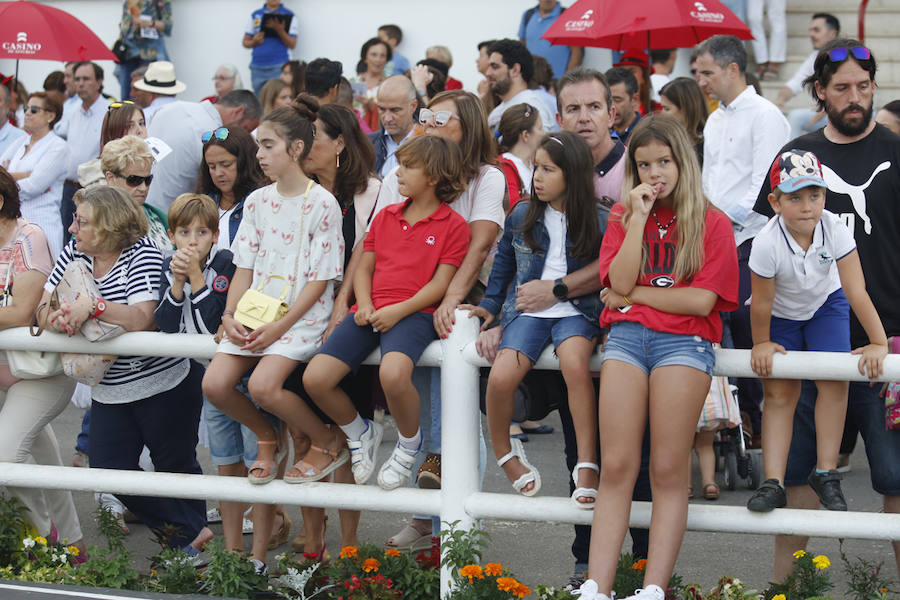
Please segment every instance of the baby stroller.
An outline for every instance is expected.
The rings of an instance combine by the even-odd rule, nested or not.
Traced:
[[[725,416],[719,419],[720,423],[727,423],[726,427],[719,430],[713,445],[716,455],[716,470],[722,472],[724,488],[730,491],[736,489],[739,480],[744,480],[748,489],[753,490],[758,488],[762,472],[761,451],[748,449],[751,434],[743,429],[737,394],[737,387],[728,383],[725,377],[714,377],[712,385],[713,389],[719,386],[720,390],[711,390],[710,397],[720,394],[727,406],[723,407]],[[708,410],[705,404],[704,413]]]

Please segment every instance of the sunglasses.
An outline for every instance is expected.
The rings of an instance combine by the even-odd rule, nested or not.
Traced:
[[[147,176],[134,175],[130,175],[126,176],[125,175],[117,174],[117,176],[123,178],[129,187],[137,187],[144,183],[149,187],[154,177],[152,174]]]
[[[871,60],[871,51],[867,48],[862,46],[852,47],[853,48],[842,47],[834,48],[828,51],[828,57],[831,62],[837,63],[842,62],[848,58],[851,53],[858,60]]]
[[[435,112],[424,108],[419,111],[419,120],[420,124],[425,125],[432,120],[437,127],[442,127],[448,124],[452,118],[460,119],[458,116],[449,111],[441,111]]]
[[[26,112],[30,112],[32,114],[36,114],[41,111],[42,111],[46,110],[42,107],[40,107],[35,105],[32,105],[24,107],[24,111]]]
[[[202,134],[201,139],[203,143],[207,143],[214,136],[218,139],[222,141],[226,140],[229,134],[229,130],[224,127],[217,129],[213,131],[208,131]]]
[[[132,105],[136,104],[132,101],[126,100],[127,101],[115,102],[111,103],[108,108],[108,111],[112,111],[112,110],[120,108],[126,105]]]

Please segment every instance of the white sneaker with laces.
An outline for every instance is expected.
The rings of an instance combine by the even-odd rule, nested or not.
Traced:
[[[369,427],[359,440],[348,440],[351,457],[351,468],[356,483],[362,485],[367,482],[374,470],[377,450],[380,445],[383,435],[383,426],[373,421],[367,421]]]
[[[593,580],[587,578],[577,590],[573,590],[572,594],[579,597],[580,600],[612,600],[611,597],[599,592],[598,584]]]
[[[389,459],[384,463],[379,471],[377,479],[379,485],[382,489],[389,490],[393,490],[406,484],[410,480],[413,466],[419,451],[406,449],[398,443],[395,447]]]
[[[645,588],[635,590],[635,594],[624,599],[625,600],[665,600],[665,591],[660,587],[656,585],[650,585]]]

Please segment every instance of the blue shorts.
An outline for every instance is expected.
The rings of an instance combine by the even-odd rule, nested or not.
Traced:
[[[870,386],[868,382],[850,382],[846,419],[857,427],[863,439],[870,469],[872,489],[883,495],[894,496],[900,495],[900,447],[900,430],[887,430],[885,424],[884,399],[879,397],[881,385]],[[814,416],[817,391],[815,384],[810,381],[803,381],[801,395],[794,414],[793,432],[785,476],[785,485],[790,486],[806,485],[808,476],[815,467],[817,454]]]
[[[414,363],[418,361],[427,346],[437,338],[433,323],[433,313],[417,312],[402,319],[384,334],[375,331],[371,325],[360,326],[355,323],[354,318],[355,313],[350,313],[332,333],[317,353],[332,356],[345,363],[354,373],[372,351],[380,346],[382,356],[390,352],[399,352],[409,357]]]
[[[827,297],[825,302],[809,320],[799,321],[771,316],[770,340],[781,345],[788,351],[850,352],[850,329],[849,304],[842,290],[838,289]]]
[[[257,436],[247,427],[222,412],[204,397],[204,416],[208,431],[211,460],[216,466],[224,466],[239,463],[242,459],[248,467],[257,459]],[[261,409],[259,410],[275,429],[281,425],[279,418]],[[238,391],[250,398],[246,385],[246,377],[237,387]]]
[[[603,353],[603,361],[612,359],[636,366],[649,375],[655,368],[675,365],[691,367],[712,376],[715,363],[715,355],[711,342],[695,335],[677,334],[655,331],[639,323],[626,321],[613,323]]]
[[[558,318],[544,318],[528,316],[523,314],[515,318],[504,328],[499,349],[509,348],[525,354],[534,364],[545,347],[551,342],[555,350],[564,340],[574,336],[579,336],[592,340],[599,337],[601,329],[598,324],[592,323],[581,315]]]

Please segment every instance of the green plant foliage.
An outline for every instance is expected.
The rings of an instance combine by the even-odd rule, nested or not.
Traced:
[[[251,598],[256,592],[268,590],[268,581],[266,576],[257,575],[253,564],[245,553],[232,552],[224,549],[220,540],[216,539],[208,545],[206,551],[210,558],[210,562],[201,577],[202,581],[200,591],[213,596],[221,596],[233,598]]]

